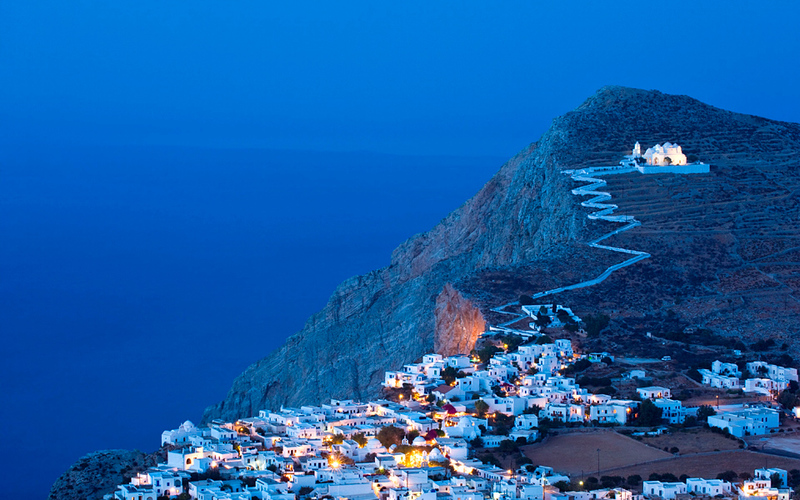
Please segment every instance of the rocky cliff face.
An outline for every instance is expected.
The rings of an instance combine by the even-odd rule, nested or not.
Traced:
[[[436,299],[435,318],[434,351],[446,356],[469,353],[475,344],[479,335],[485,331],[487,326],[483,315],[478,307],[448,283]]]
[[[521,292],[528,293],[592,277],[613,257],[580,244],[609,229],[601,223],[588,223],[579,199],[571,195],[572,182],[559,171],[566,168],[616,164],[637,140],[646,145],[671,141],[684,145],[684,150],[720,167],[712,175],[730,180],[756,170],[747,161],[771,162],[772,167],[759,166],[759,186],[773,191],[786,215],[793,218],[790,239],[797,237],[797,191],[780,186],[781,178],[798,179],[788,165],[800,152],[800,126],[720,110],[687,97],[620,87],[605,87],[575,110],[555,120],[543,137],[510,160],[477,194],[428,232],[413,237],[394,250],[389,267],[347,280],[338,287],[323,310],[312,316],[301,331],[290,337],[283,346],[251,366],[235,380],[225,400],[206,409],[204,421],[216,418],[234,419],[255,414],[259,409],[319,402],[331,397],[364,399],[375,395],[385,370],[396,369],[436,348],[448,353],[469,351],[484,316],[489,317],[488,307],[512,300]],[[645,279],[650,289],[640,292],[625,310],[636,317],[649,314],[642,305],[658,302],[655,292],[674,282],[675,270],[668,267],[672,254],[659,261],[659,252],[671,246],[662,242],[647,250],[654,255],[645,265],[661,261],[660,270]],[[615,281],[607,280],[602,296],[588,289],[571,294],[585,309],[608,308]],[[647,213],[639,213],[643,227],[625,234],[646,235]],[[702,221],[688,217],[682,227],[692,232]],[[732,187],[722,184],[714,195],[724,198]],[[695,179],[683,178],[684,188],[691,191]],[[735,219],[740,214],[733,205],[725,213]],[[791,295],[792,273],[791,269],[784,282]],[[673,209],[681,203],[667,198],[663,203]],[[778,214],[761,212],[777,224]],[[629,277],[638,272],[636,266],[624,270]],[[662,175],[642,182],[659,183]],[[779,248],[793,248],[785,240]],[[716,279],[713,272],[706,272],[710,281]],[[674,242],[686,236],[676,232]]]
[[[122,484],[125,479],[129,478],[155,464],[155,456],[136,451],[124,450],[104,450],[88,454],[78,460],[65,472],[58,478],[51,488],[48,500],[101,500],[105,494],[113,492],[118,484]]]

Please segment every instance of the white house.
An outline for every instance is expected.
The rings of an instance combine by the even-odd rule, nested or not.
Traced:
[[[632,380],[635,379],[642,379],[646,378],[646,374],[645,370],[641,369],[634,369],[624,375],[623,378]]]
[[[533,414],[524,414],[518,415],[515,419],[514,428],[517,429],[526,430],[533,429],[538,427],[538,417]]]
[[[729,482],[718,479],[686,478],[686,483],[687,493],[698,495],[706,495],[713,497],[720,495],[730,494],[732,490],[732,486]]]
[[[716,374],[721,375],[725,375],[740,378],[742,374],[738,367],[735,363],[725,363],[717,360],[712,363],[711,371]]]
[[[716,373],[711,370],[705,369],[699,369],[698,371],[702,377],[702,383],[709,386],[724,389],[731,389],[735,390],[740,388],[740,379],[736,376],[724,374]]]
[[[657,399],[666,398],[668,399],[671,398],[671,392],[669,388],[662,387],[658,386],[648,386],[650,387],[637,388],[637,393],[641,399],[647,399],[653,400]]]
[[[685,483],[677,482],[645,481],[642,482],[643,491],[643,495],[647,497],[657,496],[667,500],[674,499],[679,494],[683,494],[687,493],[687,486]]]
[[[742,410],[714,415],[708,417],[708,426],[729,430],[731,435],[738,437],[742,437],[750,435],[761,435],[770,433],[779,427],[779,412],[768,408],[747,408]]]
[[[636,404],[630,401],[611,400],[604,404],[593,405],[589,406],[589,420],[601,423],[607,423],[624,425],[632,412],[632,407]]]
[[[754,470],[754,479],[761,479],[772,480],[773,476],[777,476],[780,481],[779,488],[784,488],[788,487],[788,474],[786,470],[778,468],[760,468]]]
[[[750,378],[745,381],[744,392],[753,392],[768,395],[774,392],[782,391],[788,387],[788,381],[784,380],[775,380],[768,378]]]
[[[654,405],[662,409],[662,419],[666,420],[671,424],[682,424],[685,420],[686,414],[681,402],[671,399],[661,398],[653,401]]]
[[[117,491],[114,492],[114,498],[118,500],[156,500],[156,493],[151,486],[136,486],[132,484],[125,484],[117,486]]]
[[[792,490],[785,488],[772,488],[770,479],[756,479],[744,481],[741,486],[737,489],[740,499],[745,499],[752,500],[753,497],[774,500],[789,500]]]
[[[183,492],[182,475],[176,472],[168,471],[149,471],[144,473],[139,473],[135,476],[131,478],[131,485],[144,487],[146,486],[153,489],[157,497],[164,496],[177,496]],[[187,478],[191,476],[187,473],[184,473]]]
[[[747,369],[754,377],[765,376],[776,381],[798,381],[798,372],[796,368],[792,368],[784,367],[760,361],[755,361],[747,363]]]

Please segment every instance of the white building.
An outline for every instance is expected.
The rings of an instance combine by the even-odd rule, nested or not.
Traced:
[[[762,361],[747,362],[747,370],[755,377],[764,376],[772,380],[779,381],[798,381],[798,372],[796,368],[789,368],[767,363]]]
[[[742,482],[741,487],[737,488],[740,500],[757,500],[761,499],[768,500],[789,500],[791,494],[791,490],[787,488],[772,488],[770,479],[756,479]]]
[[[604,404],[593,405],[589,406],[589,420],[593,422],[624,425],[631,414],[633,406],[635,406],[635,402],[630,401],[611,400]]]
[[[750,435],[761,435],[770,433],[779,427],[779,412],[768,408],[747,408],[742,410],[714,415],[708,417],[708,425],[710,426],[728,430],[731,435],[738,437],[742,437]]]
[[[157,497],[164,496],[177,496],[183,492],[183,485],[182,480],[184,476],[176,472],[168,471],[149,471],[144,473],[139,473],[135,476],[131,478],[131,485],[152,488]],[[184,473],[186,478],[190,477],[189,473]]]
[[[686,481],[687,492],[696,495],[707,495],[713,497],[720,495],[730,494],[732,491],[732,486],[729,482],[717,479],[688,478]]]
[[[735,363],[725,363],[717,360],[712,363],[711,371],[716,374],[721,375],[725,375],[740,378],[742,374],[738,367]]]
[[[671,392],[669,388],[662,387],[658,386],[648,386],[650,387],[637,388],[637,393],[641,399],[648,399],[652,400],[664,398],[671,398]]]
[[[774,392],[780,392],[788,387],[788,381],[784,380],[775,380],[768,378],[749,378],[745,382],[744,392],[753,392],[761,394],[768,395]]]
[[[771,481],[774,476],[778,477],[780,481],[779,487],[784,488],[788,487],[788,474],[786,470],[778,468],[760,468],[754,470],[754,479],[766,479]]]
[[[124,484],[118,486],[116,491],[114,493],[114,498],[118,500],[156,500],[156,494],[152,487],[146,486],[136,486],[132,484]]]
[[[711,370],[705,369],[699,369],[698,371],[702,377],[702,383],[709,386],[724,389],[730,389],[734,390],[740,388],[740,379],[736,376],[716,373]]]
[[[166,444],[181,445],[189,443],[191,438],[197,436],[203,436],[203,431],[197,428],[191,421],[187,420],[176,429],[170,430],[166,430],[162,432],[161,441],[162,446]]]
[[[658,144],[653,147],[647,149],[642,156],[648,165],[656,166],[677,165],[686,165],[687,161],[686,157],[682,152],[681,146],[668,142],[662,145]],[[641,150],[637,141],[634,151],[635,156],[637,146]]]
[[[647,497],[657,496],[667,500],[672,500],[679,494],[683,494],[687,493],[687,486],[685,483],[677,482],[645,481],[643,481],[643,495]]]
[[[653,401],[654,405],[662,409],[662,419],[666,420],[671,424],[681,424],[685,421],[686,413],[680,401],[673,400],[671,399],[661,398]]]

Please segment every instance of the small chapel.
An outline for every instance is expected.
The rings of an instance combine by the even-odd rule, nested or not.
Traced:
[[[641,152],[641,146],[637,141],[632,152],[633,159],[639,158],[643,158],[647,165],[659,166],[676,165],[687,165],[687,157],[683,154],[681,146],[673,143],[667,142],[662,145],[658,144],[653,147],[647,149],[643,155]]]

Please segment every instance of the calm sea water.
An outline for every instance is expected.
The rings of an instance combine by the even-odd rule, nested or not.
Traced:
[[[205,406],[224,397],[234,377],[250,363],[270,352],[322,307],[337,284],[349,276],[387,265],[391,250],[409,236],[428,229],[478,190],[502,164],[502,158],[408,157],[360,153],[323,153],[165,148],[88,148],[40,147],[0,151],[0,363],[0,466],[6,479],[0,489],[4,498],[41,499],[57,476],[83,454],[97,449],[120,448],[157,449],[162,429],[177,427],[184,419],[199,420]]]

